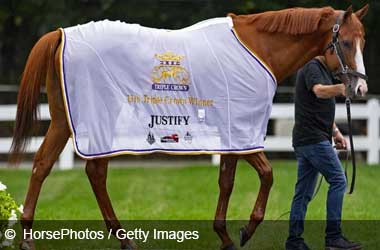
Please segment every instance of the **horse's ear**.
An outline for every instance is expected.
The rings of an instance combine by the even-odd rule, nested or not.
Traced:
[[[362,19],[367,13],[369,8],[369,4],[367,4],[359,10],[355,12],[355,14],[358,18],[359,20],[363,20]]]
[[[232,18],[235,18],[236,16],[237,15],[233,13],[229,13],[226,15]]]
[[[350,6],[349,6],[346,10],[344,14],[344,16],[343,20],[345,20],[350,17],[353,13],[352,5]]]

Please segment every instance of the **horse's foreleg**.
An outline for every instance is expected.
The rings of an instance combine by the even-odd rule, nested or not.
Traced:
[[[108,230],[117,238],[116,233],[120,228],[121,230],[121,225],[116,216],[111,203],[107,190],[106,184],[108,163],[108,159],[105,158],[92,160],[87,161],[86,168],[86,172],[88,176],[91,185],[94,192],[100,209],[106,225]],[[118,239],[121,243],[121,249],[137,249],[137,247],[133,241],[124,239]]]
[[[214,225],[214,230],[218,235],[222,242],[221,250],[235,250],[236,248],[229,236],[226,227],[226,215],[230,196],[233,189],[234,180],[236,168],[238,157],[236,156],[229,155],[227,156],[222,156],[221,159],[219,178],[219,186],[220,192],[215,216]]]
[[[256,169],[260,178],[261,183],[259,193],[253,210],[251,214],[249,223],[244,227],[240,230],[240,245],[244,246],[247,241],[251,238],[255,231],[258,225],[263,221],[268,198],[273,181],[272,169],[268,160],[263,152],[259,152],[254,154],[248,155],[244,158]]]
[[[36,206],[42,184],[45,179],[49,174],[52,167],[55,162],[64,148],[70,135],[69,129],[67,125],[66,120],[62,120],[62,122],[52,121],[42,144],[35,156],[29,186],[24,204],[24,210],[21,216],[21,224],[24,232],[32,229],[33,220]],[[20,245],[20,249],[34,249],[33,243],[31,239],[23,239]]]

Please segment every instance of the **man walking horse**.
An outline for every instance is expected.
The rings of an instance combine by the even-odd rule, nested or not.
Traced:
[[[298,8],[247,15],[235,15],[231,13],[228,17],[208,20],[185,29],[174,31],[149,29],[135,24],[122,24],[118,22],[100,22],[56,31],[46,34],[36,43],[29,56],[22,78],[19,92],[16,122],[12,147],[12,160],[18,162],[37,120],[37,103],[41,85],[46,84],[51,122],[43,143],[35,156],[32,173],[22,215],[23,230],[31,230],[37,201],[42,184],[66,144],[69,137],[73,136],[74,146],[78,155],[87,160],[86,171],[108,229],[114,232],[121,228],[113,209],[106,188],[107,168],[109,157],[124,153],[148,153],[153,152],[176,153],[222,153],[219,181],[220,192],[215,218],[214,229],[222,241],[221,250],[237,249],[226,230],[226,216],[229,200],[233,187],[237,159],[246,159],[258,173],[261,183],[260,190],[248,223],[240,230],[240,246],[244,245],[249,240],[264,217],[268,196],[273,180],[271,167],[263,151],[263,142],[276,83],[280,83],[315,56],[329,53],[334,31],[339,24],[338,45],[342,45],[339,56],[345,58],[341,76],[348,89],[348,96],[364,95],[367,91],[366,81],[359,78],[357,72],[365,75],[363,62],[355,59],[362,52],[364,44],[364,29],[361,20],[367,11],[368,5],[353,14],[352,7],[343,12],[330,7],[309,9]],[[185,133],[188,139],[168,134],[161,134],[165,141],[157,140],[157,131],[150,131],[145,124],[136,129],[142,130],[147,129],[143,140],[122,136],[127,132],[118,133],[118,127],[106,121],[112,121],[129,124],[121,109],[140,120],[146,110],[156,111],[154,104],[162,106],[177,103],[178,111],[191,113],[192,121],[199,126],[194,133],[208,133],[205,142],[201,141],[202,136],[193,136],[190,141],[191,133]],[[138,72],[146,72],[142,65],[186,68],[181,78],[190,76],[184,83],[178,83],[174,77],[168,76],[169,82],[155,82],[144,74],[132,76],[127,69],[133,68]],[[156,95],[146,96],[144,106],[134,91],[137,87],[129,79],[148,83],[150,94],[152,90]],[[215,97],[215,102],[210,101],[208,106],[200,107],[199,102],[190,103],[188,93]],[[163,60],[157,60],[156,54],[152,53],[149,59],[138,53],[151,48],[161,48],[157,55]],[[137,249],[136,244],[131,240],[120,239],[121,249]],[[34,249],[32,239],[23,239],[21,249]],[[110,66],[122,53],[127,53],[122,62],[128,64]],[[105,103],[106,98],[120,96],[125,99],[130,96],[131,102],[122,103],[115,98]],[[116,40],[120,35],[116,26],[131,36]],[[111,41],[116,52],[110,55],[104,53],[112,48],[106,47]],[[148,45],[144,47],[137,36],[144,36]],[[101,123],[90,118],[98,116],[106,118]],[[174,99],[163,94],[175,91]],[[96,32],[109,35],[109,37],[96,37]],[[135,108],[140,105],[148,108],[142,112]],[[87,94],[81,97],[77,92],[84,89]],[[124,81],[114,72],[123,72]],[[81,67],[81,74],[77,74],[76,66]],[[192,55],[198,54],[196,64]],[[93,63],[98,63],[99,67],[91,68]],[[98,129],[104,125],[110,130]],[[93,107],[109,112],[100,112]],[[210,113],[208,109],[214,109],[215,113]],[[119,110],[111,110],[114,105]],[[182,145],[178,150],[174,145]],[[101,79],[96,82],[88,79]],[[177,49],[181,51],[173,56]],[[96,98],[87,99],[91,95]],[[246,101],[242,105],[239,100]]]

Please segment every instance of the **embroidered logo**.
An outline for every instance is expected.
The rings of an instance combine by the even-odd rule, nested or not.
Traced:
[[[190,132],[187,131],[187,132],[184,137],[184,139],[187,143],[191,143],[192,141],[192,134],[191,136]]]
[[[152,90],[175,91],[189,91],[189,74],[187,70],[181,65],[181,62],[186,56],[174,54],[172,51],[168,51],[162,54],[155,54],[154,58],[155,57],[158,61],[158,65],[154,66],[151,74],[152,86]]]
[[[149,132],[147,137],[146,141],[151,145],[155,143],[155,138],[153,134],[154,133]]]
[[[161,143],[178,143],[179,141],[179,139],[178,134],[171,134],[173,135],[169,135],[167,136],[161,137]]]

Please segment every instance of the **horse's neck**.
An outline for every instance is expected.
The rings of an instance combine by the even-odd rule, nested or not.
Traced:
[[[260,32],[250,25],[245,25],[244,22],[239,22],[238,20],[234,20],[234,28],[238,34],[243,43],[247,45],[251,49],[269,66],[276,78],[278,83],[280,83],[287,77],[294,73],[301,67],[314,57],[322,53],[327,40],[327,34],[318,32],[311,34],[294,36],[282,33],[272,33]]]

